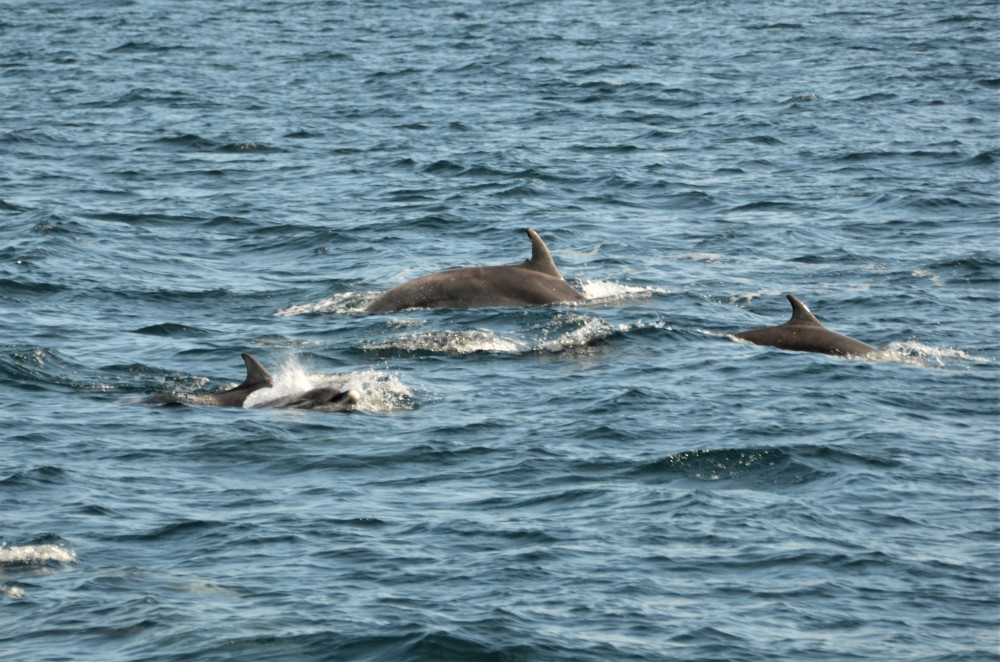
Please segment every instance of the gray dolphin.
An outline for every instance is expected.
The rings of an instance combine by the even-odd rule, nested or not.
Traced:
[[[540,305],[568,301],[577,301],[585,298],[565,281],[559,272],[545,243],[532,228],[524,228],[532,243],[532,256],[518,265],[470,267],[451,269],[426,275],[403,283],[382,294],[365,309],[369,313],[389,313],[411,308],[468,308],[502,306]]]
[[[348,411],[360,400],[359,395],[352,388],[345,391],[329,388],[316,388],[300,394],[293,394],[253,405],[252,408],[257,409],[285,408],[304,409],[316,409],[326,411]]]
[[[238,386],[221,392],[201,395],[193,394],[158,395],[150,397],[145,401],[168,404],[196,404],[235,407],[243,407],[248,396],[259,389],[273,386],[273,379],[269,372],[253,357],[247,353],[241,354],[247,370],[246,379]],[[352,389],[343,392],[329,388],[317,388],[302,393],[285,396],[253,405],[255,409],[283,408],[306,409],[320,409],[326,411],[348,411],[360,400],[357,392]]]
[[[780,325],[755,329],[733,334],[734,337],[760,345],[771,346],[789,350],[814,352],[838,355],[857,355],[875,351],[875,348],[857,340],[830,331],[814,316],[806,305],[794,296],[786,295],[792,306],[792,316],[788,321]]]

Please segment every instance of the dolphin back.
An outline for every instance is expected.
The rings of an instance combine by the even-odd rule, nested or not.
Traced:
[[[856,355],[875,351],[875,348],[855,339],[830,331],[815,316],[803,302],[789,294],[787,297],[792,307],[792,317],[782,325],[760,328],[733,334],[734,337],[760,345],[795,351],[805,351],[837,355]]]
[[[531,257],[518,265],[470,267],[447,270],[426,275],[401,284],[382,294],[365,309],[369,313],[390,313],[411,308],[470,308],[500,306],[542,305],[560,302],[581,300],[585,298],[567,283],[559,272],[545,243],[533,229],[525,228],[532,245]]]

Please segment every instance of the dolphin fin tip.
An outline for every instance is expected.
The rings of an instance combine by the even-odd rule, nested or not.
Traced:
[[[241,355],[246,366],[247,374],[242,386],[248,386],[261,384],[265,384],[269,386],[273,384],[273,379],[269,372],[253,357],[248,353],[244,352]]]
[[[821,322],[815,316],[811,311],[808,306],[792,294],[785,294],[792,307],[792,315],[789,321],[791,323],[810,324],[819,326],[823,326]]]
[[[562,279],[562,276],[558,270],[547,246],[534,229],[526,226],[525,230],[530,239],[532,247],[531,257],[522,265],[537,271]]]

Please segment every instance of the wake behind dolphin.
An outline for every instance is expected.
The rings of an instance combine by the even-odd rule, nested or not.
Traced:
[[[370,313],[389,313],[411,308],[470,308],[500,306],[542,305],[552,303],[581,300],[586,298],[566,282],[558,270],[545,243],[532,228],[524,228],[532,243],[532,257],[517,265],[470,267],[451,269],[426,275],[401,284],[384,293],[365,309]]]
[[[787,297],[792,306],[792,316],[788,321],[780,325],[755,329],[733,334],[735,338],[746,340],[755,344],[776,347],[789,350],[806,351],[836,355],[858,355],[875,351],[875,348],[857,340],[830,331],[814,316],[806,305],[790,293]]]

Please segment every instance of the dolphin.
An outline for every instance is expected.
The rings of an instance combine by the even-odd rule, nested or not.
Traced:
[[[170,404],[194,404],[233,407],[243,407],[248,396],[259,389],[273,387],[273,379],[269,372],[253,357],[246,352],[242,356],[246,367],[247,377],[241,384],[233,388],[216,393],[201,395],[194,394],[158,395],[148,398],[146,402]],[[284,396],[253,405],[254,409],[286,408],[303,409],[319,409],[325,411],[348,411],[360,400],[359,395],[352,388],[344,392],[329,388],[317,388],[301,393]]]
[[[515,265],[456,268],[425,275],[403,283],[382,294],[365,309],[369,313],[390,313],[411,308],[468,308],[502,306],[541,305],[559,302],[583,300],[585,297],[569,285],[559,272],[545,243],[533,229],[525,228],[532,245],[532,256],[520,264]]]
[[[789,350],[815,352],[836,355],[857,355],[872,352],[875,348],[857,340],[830,331],[815,317],[806,305],[790,293],[787,297],[792,306],[792,316],[788,321],[780,325],[755,329],[733,334],[734,337],[760,345],[771,346]]]
[[[316,409],[326,411],[349,411],[360,399],[358,394],[353,388],[345,391],[329,388],[316,388],[300,394],[293,394],[254,405],[250,408],[257,409],[286,408],[303,409]]]

